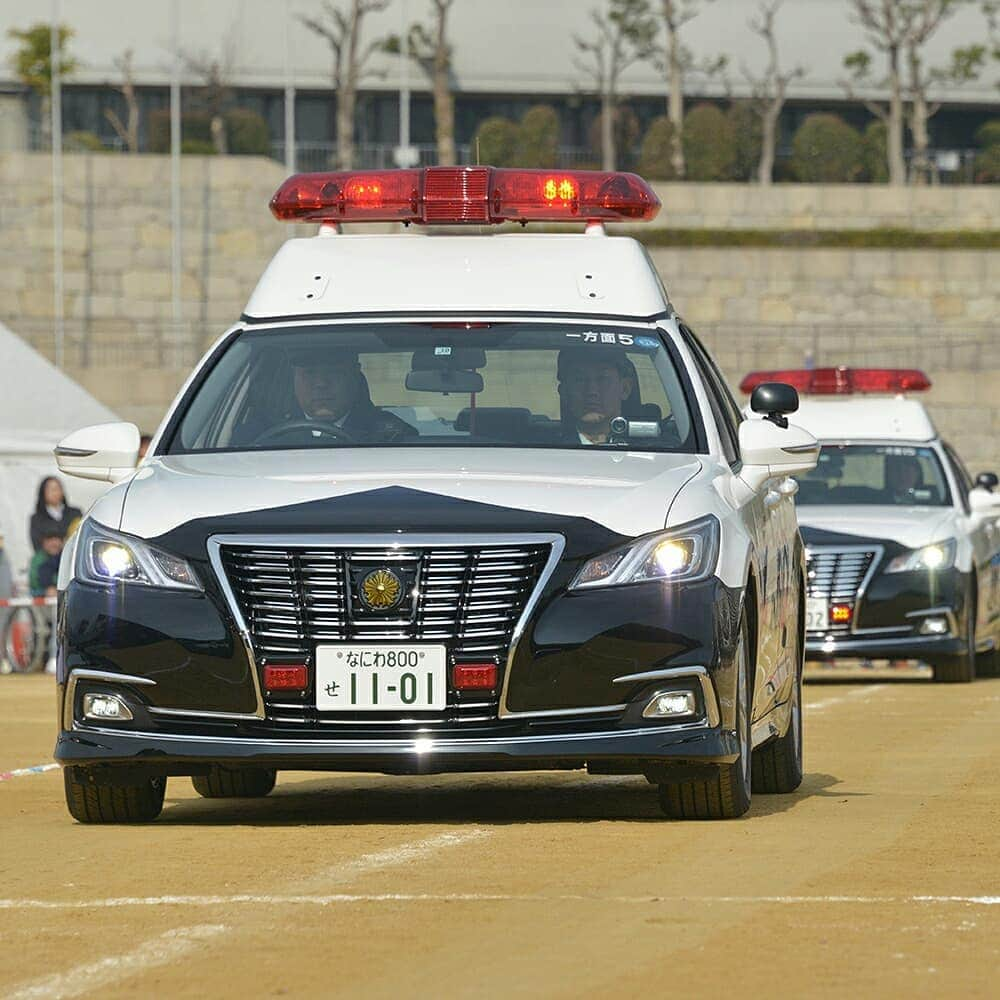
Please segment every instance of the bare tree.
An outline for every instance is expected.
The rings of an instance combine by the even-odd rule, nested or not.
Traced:
[[[121,75],[121,82],[117,88],[124,98],[126,109],[126,119],[124,123],[115,109],[106,107],[103,113],[129,153],[139,153],[140,111],[134,84],[133,57],[133,50],[129,49],[120,57],[115,59],[114,64]]]
[[[904,154],[904,123],[903,58],[911,19],[907,0],[851,0],[856,21],[863,27],[872,46],[886,55],[887,77],[881,84],[889,89],[888,106],[867,100],[863,102],[869,111],[887,125],[887,154],[890,184],[901,185],[906,183],[906,168]],[[845,57],[844,64],[851,74],[851,80],[842,83],[849,96],[854,99],[854,85],[870,83],[872,57],[866,50],[860,50]]]
[[[656,28],[655,22],[650,13],[649,0],[610,0],[606,11],[592,10],[590,14],[595,33],[587,39],[574,35],[574,41],[579,53],[573,64],[593,81],[601,99],[601,136],[602,166],[604,170],[615,170],[617,156],[614,127],[618,101],[618,88],[621,75],[628,67],[640,59],[649,57]]]
[[[682,135],[684,108],[685,78],[692,69],[697,68],[709,77],[722,72],[728,63],[726,57],[722,56],[706,60],[697,66],[691,50],[682,44],[681,29],[700,12],[702,2],[712,2],[712,0],[660,0],[660,17],[665,30],[665,43],[663,53],[654,56],[654,62],[658,69],[665,74],[668,86],[667,105],[668,118],[672,125],[671,140],[671,161],[675,176],[683,178],[685,169]]]
[[[228,154],[228,140],[226,128],[225,115],[234,103],[234,96],[231,82],[235,57],[235,32],[230,31],[219,55],[212,55],[207,52],[181,52],[180,56],[186,71],[201,81],[193,93],[193,105],[208,115],[211,141],[216,155]]]
[[[798,66],[786,72],[781,71],[775,28],[776,15],[785,0],[761,0],[756,17],[749,22],[750,29],[763,39],[768,49],[768,62],[763,75],[754,77],[744,67],[744,74],[750,82],[753,97],[752,106],[761,119],[761,155],[758,168],[758,182],[762,185],[772,184],[778,124],[786,98],[788,86],[792,81],[805,75],[805,67]]]
[[[408,35],[408,54],[420,67],[430,80],[433,89],[438,164],[454,164],[456,160],[454,133],[454,104],[452,70],[452,49],[447,39],[447,16],[455,0],[431,0],[433,11],[433,24],[429,27],[419,23],[410,27]],[[401,52],[402,46],[398,36],[391,36],[385,42],[385,50],[391,52]]]
[[[384,11],[391,0],[342,0],[337,5],[330,0],[323,0],[321,17],[300,16],[301,23],[325,39],[331,48],[334,60],[332,78],[336,96],[337,165],[341,169],[351,169],[354,158],[354,128],[358,86],[365,73],[365,68],[371,56],[386,47],[386,40],[381,38],[361,45],[363,19],[368,13]]]

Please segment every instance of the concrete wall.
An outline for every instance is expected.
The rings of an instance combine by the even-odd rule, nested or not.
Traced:
[[[1000,253],[985,251],[891,251],[656,248],[651,253],[677,308],[706,340],[734,384],[750,368],[815,364],[923,365],[936,383],[929,399],[936,418],[976,467],[1000,466],[1000,307]],[[65,248],[66,364],[71,373],[102,401],[146,428],[153,428],[190,368],[209,342],[238,317],[265,263],[292,229],[275,222],[265,206],[284,174],[280,164],[256,158],[185,157],[183,161],[183,322],[172,322],[170,267],[169,162],[156,156],[66,156]],[[1000,188],[910,189],[898,192],[882,187],[782,185],[770,191],[743,185],[663,185],[664,217],[677,225],[757,227],[761,225],[863,227],[875,224],[942,226],[989,227],[1000,217]],[[53,337],[51,195],[48,156],[0,155],[0,319],[51,356],[55,348]]]

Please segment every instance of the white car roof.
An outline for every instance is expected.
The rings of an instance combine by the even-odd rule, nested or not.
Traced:
[[[928,442],[937,438],[937,432],[923,405],[919,401],[903,396],[854,395],[840,398],[801,397],[799,410],[791,417],[792,421],[808,430],[819,440],[893,441]]]
[[[635,239],[598,234],[378,235],[347,235],[333,233],[286,241],[268,266],[246,305],[246,319],[399,313],[514,312],[579,314],[644,320],[661,316],[670,309],[663,288],[642,246]]]

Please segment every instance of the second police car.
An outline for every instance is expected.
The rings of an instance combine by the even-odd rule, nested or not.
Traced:
[[[807,552],[807,658],[919,659],[930,664],[936,681],[959,682],[1000,674],[1000,495],[996,473],[982,472],[973,480],[954,448],[941,439],[921,402],[906,394],[931,388],[927,375],[917,370],[840,368],[754,372],[740,383],[745,392],[773,378],[787,381],[806,395],[796,418],[820,440],[823,449],[816,469],[802,477],[796,505]]]
[[[270,206],[280,220],[321,223],[318,236],[288,240],[267,268],[240,319],[205,357],[182,390],[138,470],[133,425],[106,425],[75,432],[56,451],[63,472],[118,482],[91,510],[62,564],[59,653],[60,727],[57,746],[70,813],[84,822],[148,820],[160,813],[167,777],[187,774],[205,796],[264,795],[282,768],[410,773],[583,767],[600,774],[640,774],[658,785],[667,815],[693,818],[736,817],[747,810],[752,791],[790,792],[802,777],[803,556],[788,477],[813,468],[819,449],[813,436],[786,421],[798,397],[787,385],[761,385],[752,399],[763,420],[745,421],[712,360],[675,312],[641,244],[605,234],[602,222],[652,219],[660,202],[635,175],[472,167],[295,176],[280,188]],[[507,221],[579,221],[587,232],[555,234],[342,235],[340,223],[490,224]]]

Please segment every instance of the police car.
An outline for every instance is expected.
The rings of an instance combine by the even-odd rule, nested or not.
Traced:
[[[674,817],[732,817],[747,810],[752,790],[790,792],[801,782],[804,569],[789,477],[813,468],[820,448],[810,434],[787,422],[798,395],[786,385],[761,385],[752,402],[765,419],[745,421],[712,360],[674,311],[644,250],[631,238],[606,236],[602,223],[652,219],[660,205],[651,189],[635,175],[468,167],[298,175],[281,186],[270,206],[280,220],[320,223],[319,234],[286,242],[264,273],[241,318],[212,348],[180,392],[138,471],[136,428],[122,423],[77,431],[56,449],[63,472],[117,483],[90,511],[62,564],[59,653],[60,727],[57,746],[71,815],[84,822],[148,820],[160,812],[167,777],[187,775],[207,797],[266,795],[280,769],[403,773],[586,768],[592,773],[644,775],[660,787],[664,811]],[[580,222],[579,232],[532,234],[435,230],[508,221]],[[420,224],[424,234],[344,235],[342,224],[377,221]]]
[[[843,657],[918,659],[931,664],[936,681],[963,682],[1000,673],[1000,494],[997,475],[987,471],[972,479],[954,448],[942,441],[922,404],[906,394],[930,389],[930,380],[920,370],[858,369],[843,368],[751,373],[740,383],[744,392],[778,377],[807,395],[796,418],[819,439],[823,447],[816,469],[800,478],[797,503],[802,535],[807,547],[807,659],[825,660]]]

